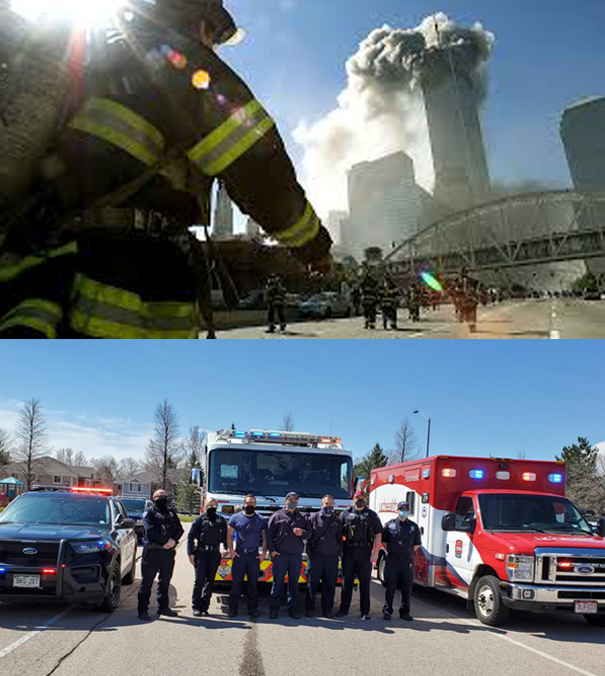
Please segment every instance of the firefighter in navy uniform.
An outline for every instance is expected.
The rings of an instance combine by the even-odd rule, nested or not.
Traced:
[[[272,275],[269,279],[267,286],[268,314],[269,333],[274,333],[276,329],[276,315],[282,331],[285,331],[286,327],[285,309],[286,305],[286,289],[279,275]]]
[[[364,491],[360,490],[355,493],[355,506],[341,512],[340,518],[343,523],[343,529],[344,549],[342,559],[342,579],[341,606],[335,617],[343,617],[349,614],[354,582],[357,574],[359,580],[361,619],[370,620],[370,590],[372,566],[376,564],[382,539],[382,525],[378,516],[375,512],[367,507],[367,496]]]
[[[131,0],[127,11],[118,13],[120,32],[103,42],[103,53],[92,64],[86,83],[52,149],[52,171],[46,170],[35,211],[10,228],[0,251],[0,337],[169,338],[198,338],[200,301],[209,300],[208,276],[199,262],[205,254],[187,230],[193,225],[210,223],[210,198],[213,182],[220,178],[232,200],[298,261],[317,272],[329,271],[331,238],[307,200],[272,118],[242,80],[213,51],[237,35],[235,22],[220,0]],[[162,237],[137,229],[135,214],[148,214],[165,224]]]
[[[390,620],[393,613],[393,603],[395,592],[399,589],[401,593],[400,618],[411,621],[411,596],[414,577],[414,566],[413,559],[415,551],[421,547],[421,537],[418,525],[408,519],[409,504],[404,500],[397,504],[398,517],[386,523],[383,530],[382,542],[386,544],[387,556],[385,570],[386,589],[385,594],[385,604],[383,608],[383,616],[385,620]]]
[[[218,504],[214,498],[207,502],[205,512],[195,519],[188,534],[188,553],[190,561],[195,569],[195,580],[192,597],[193,616],[207,616],[214,587],[216,573],[220,564],[221,556],[226,553],[227,521],[217,512]]]
[[[153,494],[154,505],[143,515],[143,524],[145,532],[143,552],[141,562],[141,571],[142,577],[138,595],[138,615],[140,620],[151,621],[148,610],[152,587],[156,574],[158,577],[157,599],[158,605],[158,615],[177,616],[176,612],[169,608],[169,587],[175,564],[176,547],[184,531],[176,513],[169,504],[166,490],[160,489]]]

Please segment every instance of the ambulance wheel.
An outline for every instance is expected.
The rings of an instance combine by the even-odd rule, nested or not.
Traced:
[[[598,615],[584,614],[583,617],[590,625],[598,627],[605,627],[605,615]]]
[[[498,626],[502,624],[507,620],[509,613],[509,609],[504,605],[500,591],[498,578],[489,575],[480,578],[475,587],[474,598],[474,607],[477,618],[484,624],[490,626]]]
[[[386,556],[383,555],[380,559],[378,563],[378,578],[383,586],[386,587],[385,569],[386,567]]]

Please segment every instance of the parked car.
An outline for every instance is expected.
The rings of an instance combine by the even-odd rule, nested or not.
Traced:
[[[351,300],[342,295],[335,292],[322,292],[317,294],[301,304],[300,311],[304,316],[321,318],[344,317],[348,317],[352,315],[353,310]]]
[[[110,613],[119,605],[122,584],[132,584],[135,580],[137,539],[134,528],[135,524],[128,516],[120,501],[111,495],[111,489],[88,489],[76,488],[71,491],[32,491],[21,494],[0,514],[0,601],[62,601],[93,604]]]
[[[239,309],[244,310],[264,310],[267,306],[265,290],[255,290],[251,292],[239,302]]]
[[[143,498],[133,498],[125,497],[120,499],[121,502],[126,511],[128,517],[135,521],[135,530],[139,542],[141,542],[144,535],[144,529],[142,520],[144,512],[153,505],[150,500]]]

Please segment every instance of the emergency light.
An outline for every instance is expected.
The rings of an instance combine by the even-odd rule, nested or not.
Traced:
[[[531,482],[536,481],[536,474],[531,472],[524,472],[522,475],[522,480],[524,481]]]
[[[110,488],[105,488],[83,487],[71,487],[69,492],[77,492],[108,495],[112,494],[113,490]]]
[[[442,476],[446,478],[454,478],[456,475],[456,469],[452,468],[443,468],[441,472]]]
[[[2,567],[0,567],[0,574],[4,574],[6,572],[6,568]]]
[[[480,469],[474,469],[469,471],[469,477],[473,479],[483,479],[484,477],[484,471]]]
[[[509,480],[510,478],[510,472],[506,471],[497,471],[495,475],[497,480]]]
[[[548,474],[548,480],[553,483],[561,483],[563,479],[563,475],[558,473]]]
[[[50,568],[45,568],[43,569],[42,570],[42,574],[54,575],[57,572],[56,569]]]

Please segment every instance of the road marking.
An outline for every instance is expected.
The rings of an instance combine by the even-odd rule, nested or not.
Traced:
[[[476,620],[467,619],[447,611],[440,607],[415,599],[414,602],[420,603],[468,624],[472,626],[479,627],[483,629],[494,636],[527,650],[585,676],[598,676],[598,675],[571,664],[542,651],[527,645],[510,637],[496,631]]]
[[[43,624],[39,627],[25,635],[16,641],[0,651],[0,659],[1,659],[9,654],[14,650],[28,641],[32,638],[39,634],[45,629],[51,627],[65,616],[77,605],[75,603],[57,615],[53,617],[47,622]]]

